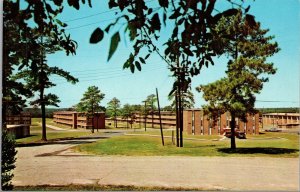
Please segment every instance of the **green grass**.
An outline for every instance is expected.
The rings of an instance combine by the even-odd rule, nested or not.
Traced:
[[[115,155],[138,156],[234,156],[243,157],[247,156],[256,157],[299,157],[299,136],[294,134],[276,133],[267,133],[263,135],[249,137],[245,140],[236,140],[238,150],[234,151],[230,150],[230,140],[228,139],[220,141],[212,140],[184,140],[184,148],[178,148],[172,144],[170,138],[165,138],[165,146],[162,146],[161,141],[159,137],[139,136],[126,136],[114,137],[106,140],[102,140],[95,143],[79,145],[75,147],[75,150],[86,153],[89,153],[97,155]]]
[[[72,137],[74,138],[82,136],[87,136],[91,134],[92,133],[86,132],[79,132],[75,131],[77,132],[47,132],[47,140],[60,139],[64,138],[68,138]],[[18,139],[16,140],[17,144],[21,144],[32,143],[41,141],[42,136],[41,133],[34,133],[30,136],[25,138]]]
[[[51,118],[46,118],[46,124],[51,125],[62,128],[67,129],[72,129],[71,127],[63,124],[58,124],[52,121],[54,120]],[[41,118],[32,118],[32,124],[30,125],[35,126],[39,126],[41,124],[42,120]]]
[[[47,129],[47,140],[51,140],[67,138],[74,138],[82,136],[87,136],[92,134],[89,131],[85,130],[70,131],[70,129],[68,126],[69,129],[68,129],[64,131],[58,131],[48,128]],[[39,123],[41,122],[41,119],[39,118],[32,118],[32,123],[30,129],[31,136],[24,138],[18,139],[16,140],[17,144],[26,144],[40,142],[42,137],[42,133],[41,126]],[[55,125],[55,124],[52,119],[47,118],[46,121],[47,124],[53,124],[58,127],[63,128],[65,127],[61,125]],[[99,133],[94,133],[94,135],[97,134],[101,134]]]

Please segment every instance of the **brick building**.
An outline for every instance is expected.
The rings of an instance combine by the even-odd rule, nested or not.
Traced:
[[[300,119],[300,114],[298,113],[267,113],[262,115],[263,121],[263,126],[270,126],[282,128],[292,128],[297,127],[299,128]]]
[[[189,134],[200,135],[222,135],[225,129],[230,127],[229,123],[230,123],[231,118],[229,113],[225,113],[221,115],[216,119],[212,119],[205,115],[201,109],[193,109],[189,110],[184,110],[183,115],[183,130]],[[259,115],[258,113],[254,115],[247,115],[247,122],[244,122],[236,118],[236,123],[238,131],[243,132],[247,134],[259,134]],[[176,128],[176,116],[175,112],[163,111],[161,114],[162,124],[163,128]],[[158,113],[155,112],[153,115],[147,115],[146,122],[147,126],[155,127],[159,128],[159,118]],[[135,123],[140,123],[143,127],[146,120],[144,116],[137,113],[135,115]]]
[[[209,116],[204,114],[203,110],[199,109],[192,109],[190,110],[185,110],[183,113],[183,128],[188,134],[199,135],[221,135],[224,133],[225,129],[229,129],[230,127],[230,123],[231,119],[230,114],[229,112],[222,114],[221,114],[215,119],[209,118]],[[243,121],[237,118],[236,119],[236,127],[238,131],[243,132],[250,135],[253,134],[259,134],[259,113],[252,115],[249,114],[247,117],[247,122],[243,122]]]
[[[94,117],[88,117],[85,113],[81,113],[73,111],[60,111],[58,112],[54,112],[53,119],[53,121],[59,124],[62,124],[67,125],[75,129],[79,127],[88,129],[92,128],[93,125],[95,129],[104,129],[105,127],[105,113],[103,112],[99,112],[94,114]]]

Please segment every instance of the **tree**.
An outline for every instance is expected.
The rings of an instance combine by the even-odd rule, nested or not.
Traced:
[[[231,9],[214,11],[215,9],[216,0],[189,1],[183,0],[175,1],[159,0],[155,8],[148,5],[142,0],[131,0],[125,1],[109,0],[109,8],[114,10],[119,17],[103,30],[100,28],[95,29],[90,38],[90,43],[98,43],[103,39],[106,33],[110,33],[115,25],[125,21],[124,28],[124,32],[128,34],[129,38],[133,45],[134,50],[130,53],[128,59],[123,63],[123,68],[129,68],[133,74],[137,68],[141,72],[142,64],[146,64],[147,60],[152,53],[157,53],[167,64],[174,77],[176,77],[170,95],[176,91],[180,92],[186,92],[193,76],[198,75],[203,66],[207,67],[214,64],[212,57],[222,54],[222,48],[214,38],[214,25],[224,16],[229,16],[238,13],[238,8],[242,8],[247,16],[246,19],[252,22],[255,17],[247,13],[251,7],[243,8],[243,0],[236,2],[226,0],[232,5]],[[120,26],[117,31],[112,35],[108,55],[108,62],[117,49],[118,45],[121,40],[120,31]],[[181,96],[179,96],[176,108],[178,112],[179,129],[183,132],[183,125],[182,121],[183,117],[181,102]],[[172,31],[168,37],[159,35],[162,29],[167,23],[172,26]],[[164,52],[158,49],[157,44],[163,45]],[[183,147],[183,141],[181,138],[179,147]]]
[[[70,35],[65,32],[66,23],[60,21],[57,17],[64,10],[63,0],[53,1],[34,1],[24,0],[22,4],[23,8],[22,10],[20,0],[5,0],[3,3],[3,53],[2,90],[3,96],[2,121],[5,128],[6,121],[5,118],[8,113],[18,113],[25,105],[26,100],[23,98],[32,97],[31,90],[25,90],[22,82],[15,82],[12,78],[14,69],[18,71],[28,66],[32,70],[35,66],[36,55],[31,52],[39,49],[37,44],[28,43],[37,32],[43,36],[51,36],[51,44],[56,45],[66,52],[67,55],[72,54],[76,54],[77,43],[70,38]],[[79,0],[75,1],[68,1],[68,4],[72,7],[79,9],[80,5]],[[91,7],[91,0],[87,0],[90,7]],[[82,1],[83,5],[86,1]]]
[[[11,181],[14,175],[13,176],[13,172],[12,172],[15,167],[15,163],[16,159],[15,157],[17,153],[16,149],[15,148],[15,139],[11,136],[13,135],[8,134],[7,130],[5,128],[3,129],[2,130],[2,137],[1,164],[1,178],[2,190],[12,190],[13,188],[13,184],[12,186]]]
[[[154,111],[157,110],[157,106],[156,108],[155,104],[157,101],[156,95],[154,94],[150,94],[152,95],[148,95],[145,101],[146,101],[146,107],[145,112],[146,110],[146,117],[148,114],[152,116],[152,129],[154,126]]]
[[[80,101],[77,105],[76,107],[79,112],[84,112],[86,113],[88,117],[94,117],[94,113],[103,110],[103,107],[100,106],[100,102],[104,99],[105,94],[100,91],[98,87],[94,86],[89,86]],[[94,125],[92,125],[92,133],[94,133]]]
[[[108,103],[107,111],[109,114],[109,116],[114,118],[114,127],[117,127],[117,117],[120,113],[120,100],[119,100],[115,97],[110,101]]]
[[[194,95],[190,89],[188,90],[186,91],[188,92],[182,93],[182,105],[183,109],[189,109],[193,108],[195,103],[194,99]],[[176,105],[175,94],[177,93],[175,90],[175,92],[167,98],[171,101],[172,101],[171,106],[170,104],[171,109],[175,109]]]
[[[46,54],[51,54],[57,51],[61,50],[61,46],[53,45],[51,41],[51,36],[46,38],[46,42],[43,42],[43,31],[41,35],[38,31],[33,31],[33,35],[28,43],[29,47],[36,47],[37,49],[30,50],[29,53],[35,55],[32,59],[31,67],[20,70],[15,76],[18,79],[23,79],[26,83],[25,87],[33,93],[37,92],[39,95],[38,99],[36,99],[29,104],[33,105],[37,105],[41,106],[42,116],[42,140],[45,141],[47,140],[46,131],[46,106],[52,105],[58,107],[57,105],[60,101],[57,95],[49,93],[50,94],[45,94],[45,90],[52,87],[57,85],[50,81],[50,75],[56,75],[62,77],[73,84],[79,81],[68,72],[67,72],[57,67],[52,67],[48,66],[46,59]]]
[[[276,70],[273,66],[273,63],[267,62],[267,58],[271,56],[279,51],[278,44],[272,41],[274,37],[272,36],[267,36],[268,30],[260,29],[260,23],[250,23],[242,14],[240,10],[235,16],[227,17],[223,17],[216,26],[216,31],[220,32],[216,38],[225,46],[224,53],[228,55],[229,59],[226,74],[227,76],[210,84],[198,86],[197,90],[203,92],[203,97],[209,103],[203,108],[214,115],[219,112],[222,113],[226,111],[229,111],[231,115],[231,120],[230,124],[231,130],[231,149],[236,149],[235,138],[235,118],[238,117],[245,121],[247,113],[255,113],[254,105],[256,99],[254,95],[260,93],[263,87],[263,83],[267,82],[268,78],[263,76],[266,74],[275,74]]]
[[[122,117],[124,119],[126,119],[127,129],[129,126],[128,127],[129,119],[130,118],[131,129],[132,128],[132,124],[135,118],[133,107],[129,104],[125,104],[122,109],[122,113],[121,111]]]

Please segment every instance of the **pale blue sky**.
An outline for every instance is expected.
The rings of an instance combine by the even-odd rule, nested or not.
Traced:
[[[102,92],[105,93],[105,98],[101,104],[104,105],[114,97],[118,98],[122,104],[128,103],[133,104],[141,104],[144,99],[149,95],[155,93],[155,87],[159,89],[160,98],[162,107],[169,104],[167,96],[172,86],[173,80],[167,68],[167,65],[156,55],[151,56],[146,65],[143,65],[142,71],[133,74],[128,70],[122,70],[123,64],[132,49],[129,41],[124,42],[123,25],[117,25],[113,30],[120,30],[122,42],[111,60],[107,63],[109,44],[111,33],[100,43],[95,45],[89,44],[89,38],[91,34],[96,27],[104,28],[111,22],[114,17],[114,12],[108,10],[106,1],[93,0],[93,9],[83,5],[79,11],[66,7],[64,12],[60,18],[63,21],[69,21],[68,31],[73,39],[77,41],[79,46],[77,51],[77,55],[67,57],[63,52],[48,56],[48,64],[55,65],[71,72],[74,76],[79,78],[80,82],[74,85],[72,85],[57,77],[52,77],[57,86],[47,91],[57,94],[61,100],[60,107],[69,107],[79,102],[82,95],[86,90],[88,86],[94,85],[99,87]],[[270,81],[264,85],[262,92],[257,97],[256,107],[299,107],[299,65],[300,37],[299,32],[300,26],[299,17],[300,0],[256,0],[251,6],[250,13],[256,16],[257,21],[261,22],[263,28],[270,28],[269,35],[275,35],[275,39],[279,44],[281,51],[270,59],[275,65],[278,70],[274,76],[270,76]],[[193,78],[192,83],[192,87],[195,97],[196,102],[195,107],[200,107],[205,104],[201,94],[195,91],[196,86],[214,81],[224,76],[226,68],[226,59],[222,58],[216,60],[216,64],[207,68],[204,67],[199,75]],[[228,4],[224,1],[219,1],[218,8],[223,9]],[[161,31],[164,38],[170,31],[168,27]],[[155,6],[156,1],[151,0],[146,3]],[[282,101],[280,102],[261,102],[263,101]]]

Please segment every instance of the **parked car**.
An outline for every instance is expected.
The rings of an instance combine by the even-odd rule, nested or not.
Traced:
[[[280,132],[281,130],[277,128],[274,127],[266,130],[264,131],[268,132]]]

